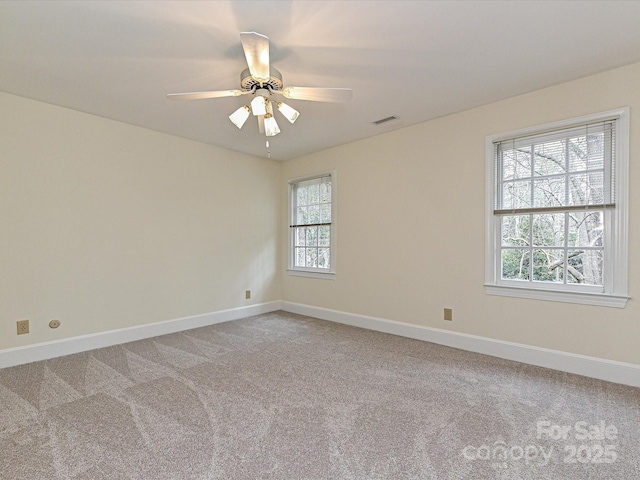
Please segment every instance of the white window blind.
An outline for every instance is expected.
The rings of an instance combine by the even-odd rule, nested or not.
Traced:
[[[496,164],[495,214],[547,211],[612,207],[615,203],[615,120],[573,127],[558,131],[500,141],[495,143]]]

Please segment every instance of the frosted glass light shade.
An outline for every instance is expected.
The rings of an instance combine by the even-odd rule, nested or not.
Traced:
[[[264,118],[264,124],[266,136],[274,136],[281,132],[275,119],[272,114],[266,114]]]
[[[229,118],[240,130],[248,118],[250,112],[250,108],[246,105],[241,107],[229,116]]]
[[[259,95],[254,97],[254,98],[251,102],[251,110],[254,116],[266,115],[267,111],[266,102],[264,97]]]
[[[293,124],[299,116],[299,112],[283,102],[278,102],[277,105],[278,110],[285,116],[289,122]]]

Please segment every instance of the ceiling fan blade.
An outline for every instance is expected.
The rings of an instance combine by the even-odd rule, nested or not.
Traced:
[[[267,82],[270,78],[269,41],[268,37],[255,32],[242,32],[240,36],[249,70],[253,78],[260,82]]]
[[[283,95],[287,98],[292,99],[312,101],[333,102],[348,102],[352,97],[352,89],[346,88],[325,88],[303,87],[287,87],[282,90]]]
[[[216,91],[194,92],[184,93],[166,94],[167,98],[171,100],[186,100],[207,99],[225,97],[236,96],[240,96],[243,92],[240,90],[225,90],[221,91]]]

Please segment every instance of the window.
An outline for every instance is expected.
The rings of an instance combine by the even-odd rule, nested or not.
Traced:
[[[334,218],[335,174],[324,174],[317,176],[290,181],[290,250],[289,269],[290,273],[305,276],[319,276],[325,278],[331,278],[335,272],[335,227]]]
[[[619,307],[624,307],[627,299],[627,236],[628,108],[596,115],[495,136],[487,137],[487,223],[486,292],[492,294]]]

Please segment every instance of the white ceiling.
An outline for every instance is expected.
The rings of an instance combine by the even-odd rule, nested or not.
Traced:
[[[240,73],[246,66],[239,35],[240,31],[257,31],[271,38],[271,62],[283,75],[285,85],[353,88],[353,99],[346,105],[288,100],[302,114],[293,126],[276,113],[282,133],[270,139],[271,158],[285,160],[520,94],[640,61],[640,1],[212,1],[208,2],[130,1],[6,1],[0,1],[0,90],[61,106],[254,155],[266,157],[265,139],[252,117],[239,131],[227,117],[247,100],[243,97],[178,102],[166,100],[166,93],[239,88]],[[371,123],[392,114],[400,119],[378,127]]]

